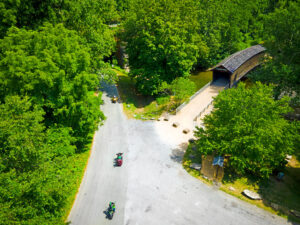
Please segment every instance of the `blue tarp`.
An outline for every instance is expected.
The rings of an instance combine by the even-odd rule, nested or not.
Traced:
[[[213,166],[218,165],[221,167],[223,167],[224,161],[224,157],[220,156],[216,156],[218,157],[214,157],[213,162],[212,166],[213,164]]]

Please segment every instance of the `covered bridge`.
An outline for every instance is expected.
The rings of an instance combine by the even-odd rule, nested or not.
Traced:
[[[235,53],[225,59],[211,69],[213,72],[213,82],[219,79],[222,79],[226,81],[229,85],[230,88],[234,85],[244,76],[250,71],[254,68],[260,64],[260,60],[262,56],[263,56],[266,49],[262,46],[260,45],[256,45]]]

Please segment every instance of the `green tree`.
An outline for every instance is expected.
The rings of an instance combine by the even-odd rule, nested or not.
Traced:
[[[46,126],[56,123],[73,129],[73,134],[77,139],[77,146],[83,145],[85,140],[96,128],[99,121],[105,118],[98,107],[101,102],[100,97],[93,96],[92,92],[97,88],[99,81],[98,75],[92,72],[89,50],[84,44],[84,40],[77,35],[76,32],[68,30],[61,24],[54,27],[49,24],[37,31],[35,31],[13,28],[8,32],[8,36],[0,41],[0,98],[2,102],[6,95],[17,95],[22,96],[26,95],[32,98],[33,102],[45,110],[45,122]]]
[[[115,47],[115,43],[112,32],[107,25],[119,19],[116,9],[116,2],[113,0],[103,0],[99,1],[89,0],[83,0],[79,1],[71,0],[58,1],[54,0],[43,1],[37,0],[23,0],[22,2],[17,0],[5,0],[0,3],[0,38],[3,38],[10,27],[15,26],[19,28],[25,27],[31,29],[36,29],[46,22],[53,24],[63,23],[65,27],[72,30],[76,30],[78,34],[85,38],[87,45],[91,48],[91,52],[96,68],[98,61],[103,59],[104,56],[110,56]]]
[[[137,0],[134,5],[133,9],[124,24],[124,39],[127,43],[126,50],[129,56],[129,63],[131,70],[131,76],[135,77],[137,81],[137,86],[138,90],[145,94],[157,94],[158,88],[163,81],[170,83],[177,77],[185,77],[189,75],[189,72],[196,61],[198,52],[201,52],[201,42],[195,28],[197,25],[197,10],[193,0],[183,1],[166,0],[155,1]]]
[[[263,85],[258,82],[252,89],[246,89],[245,84],[241,83],[237,88],[227,90],[220,93],[216,98],[214,102],[214,109],[211,114],[206,116],[204,120],[205,128],[198,128],[195,134],[198,139],[197,144],[201,153],[205,155],[209,154],[220,155],[230,155],[229,166],[232,170],[239,174],[245,174],[250,173],[263,178],[267,178],[272,172],[276,168],[281,166],[287,154],[291,154],[294,150],[295,130],[295,126],[287,121],[281,116],[291,110],[288,105],[288,98],[283,98],[277,101],[272,98],[272,87]]]
[[[194,93],[196,89],[196,87],[195,83],[188,79],[181,77],[174,79],[171,84],[167,84],[166,82],[163,82],[161,86],[159,87],[158,91],[159,91],[161,95],[169,94],[169,93],[173,95],[175,97],[175,101],[181,102],[184,101]]]
[[[43,135],[44,127],[42,123],[44,112],[33,105],[26,96],[23,100],[18,96],[9,96],[5,98],[5,104],[0,104],[0,115],[1,119],[0,124],[0,145],[1,167],[0,171],[12,169],[12,168],[19,172],[32,170],[38,167],[43,158],[43,149],[44,133]]]
[[[283,4],[272,13],[271,13],[265,17],[265,21],[264,28],[266,43],[264,44],[267,48],[269,54],[265,59],[263,66],[251,74],[250,78],[256,81],[260,81],[266,83],[271,83],[275,84],[275,97],[277,98],[282,94],[286,94],[294,97],[293,102],[299,106],[300,86],[300,1],[289,1],[287,4]]]
[[[60,20],[67,28],[72,30],[76,30],[80,36],[85,38],[87,46],[91,49],[92,62],[95,69],[99,69],[99,63],[103,58],[111,55],[115,48],[116,44],[114,38],[114,33],[109,29],[108,24],[112,23],[118,20],[119,17],[116,10],[116,2],[113,0],[100,0],[102,1],[87,0],[81,1],[67,0],[62,7],[62,10],[64,10],[64,17]],[[59,14],[58,10],[55,14]]]
[[[126,19],[126,18],[128,11],[130,11],[132,4],[133,2],[134,4],[135,0],[116,0],[117,8],[118,12],[122,19]]]
[[[214,1],[208,0],[197,1],[198,8],[198,32],[205,44],[205,52],[199,53],[198,62],[198,66],[202,68],[207,68],[216,64],[228,56],[238,51],[262,41],[263,25],[263,17],[274,9],[274,1],[266,0],[241,1],[239,0],[218,0]]]
[[[68,167],[72,160],[67,159],[75,153],[75,146],[72,145],[73,139],[70,134],[71,129],[54,126],[49,128],[46,132],[43,122],[43,118],[44,112],[27,97],[22,98],[18,96],[7,96],[0,106],[0,114],[1,118],[0,125],[0,224],[56,224],[64,224],[60,218],[64,212],[63,207],[65,206],[71,184],[67,181],[72,173]]]

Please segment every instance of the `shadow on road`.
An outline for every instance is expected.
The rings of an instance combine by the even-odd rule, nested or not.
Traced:
[[[182,163],[183,157],[186,150],[188,146],[188,143],[182,143],[177,147],[179,148],[173,149],[172,150],[172,154],[171,152],[170,158],[174,161],[178,163]]]

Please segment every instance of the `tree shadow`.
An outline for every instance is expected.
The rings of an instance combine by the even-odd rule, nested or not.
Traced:
[[[113,84],[109,84],[105,82],[101,82],[100,84],[100,88],[99,90],[105,94],[106,94],[107,97],[112,98],[114,96],[118,96],[118,94],[116,86]]]
[[[262,197],[263,204],[270,207],[278,213],[278,215],[287,215],[288,219],[293,224],[300,224],[300,218],[295,216],[291,211],[296,211],[300,214],[300,168],[292,167],[287,166],[283,171],[285,175],[282,180],[278,180],[276,174],[272,175],[269,180],[259,182],[258,184],[259,188],[258,192]]]
[[[224,171],[224,176],[222,179],[222,183],[226,184],[227,183],[233,183],[237,181],[243,179],[243,184],[250,186],[254,186],[261,182],[265,182],[260,180],[254,175],[250,174],[244,175],[240,175],[238,174],[233,170],[225,166]]]
[[[262,198],[262,200],[252,200],[253,202],[257,201],[261,201],[264,206],[272,208],[278,215],[282,216],[286,215],[288,220],[293,224],[300,224],[300,218],[298,218],[290,212],[293,210],[300,212],[300,167],[291,167],[287,166],[283,171],[285,175],[284,176],[283,180],[278,180],[276,171],[269,179],[263,180],[259,179],[255,176],[250,174],[246,176],[241,176],[236,174],[231,170],[227,168],[225,170],[225,174],[222,181],[224,183],[233,183],[239,179],[239,185],[243,186],[245,183],[250,189],[254,189]]]
[[[172,153],[170,154],[170,158],[174,161],[178,163],[182,163],[183,162],[183,158],[186,150],[188,146],[188,144],[186,143],[180,143],[182,144],[178,145],[178,148],[172,149]]]
[[[127,76],[119,76],[118,84],[117,86],[121,96],[120,101],[122,103],[128,104],[132,104],[137,108],[143,108],[148,105],[152,103],[155,100],[153,96],[146,96],[139,93],[135,87],[135,83],[134,80]]]

